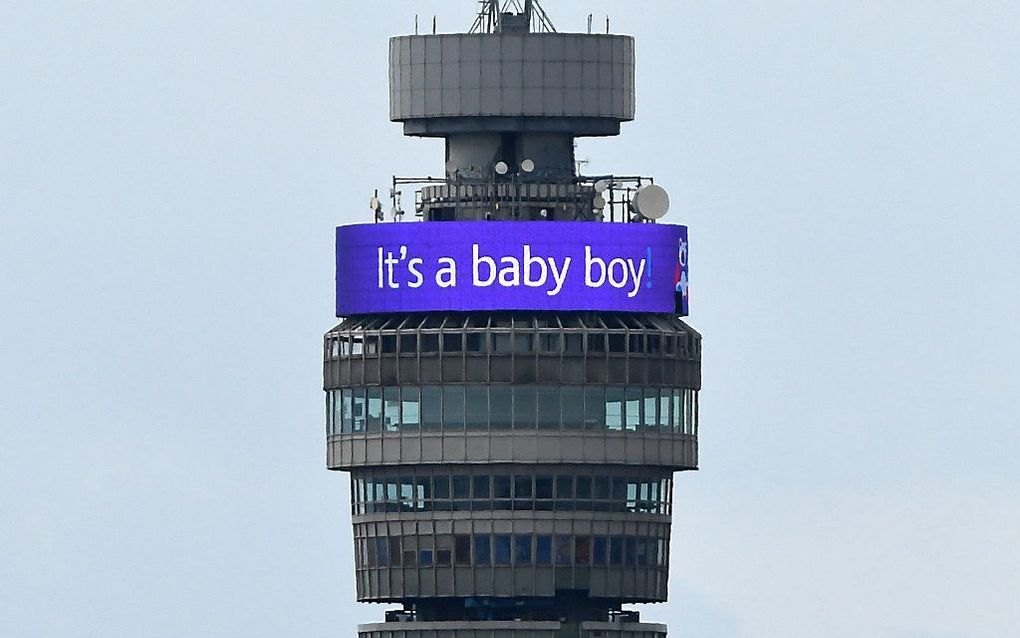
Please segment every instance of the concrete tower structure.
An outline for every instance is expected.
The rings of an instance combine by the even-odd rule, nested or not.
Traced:
[[[644,622],[622,605],[666,600],[674,472],[697,468],[697,393],[700,386],[701,337],[679,318],[687,312],[687,228],[656,223],[667,207],[664,192],[646,177],[577,174],[574,138],[613,135],[635,114],[634,45],[631,36],[556,33],[539,5],[528,0],[512,13],[489,1],[468,33],[401,36],[390,39],[390,116],[409,135],[445,138],[445,175],[440,178],[394,178],[388,214],[374,196],[375,223],[337,229],[337,314],[343,321],[325,335],[324,384],[327,395],[327,466],[350,473],[357,600],[392,605],[383,622],[359,627],[361,638],[660,638],[666,626]],[[402,189],[413,187],[416,221],[403,221]]]

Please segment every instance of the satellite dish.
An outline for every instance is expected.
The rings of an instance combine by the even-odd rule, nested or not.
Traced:
[[[605,199],[602,195],[596,195],[593,200],[593,208],[599,210],[604,209],[607,203]]]
[[[509,172],[509,167],[507,163],[500,160],[495,166],[495,172],[500,175],[505,175]]]
[[[529,159],[524,159],[521,163],[521,169],[526,173],[531,173],[535,168],[535,164],[533,160]]]
[[[381,204],[377,196],[372,196],[369,203],[371,211],[377,211],[381,210]]]
[[[652,184],[637,190],[632,200],[632,206],[639,214],[646,218],[655,220],[663,217],[669,211],[669,198],[667,192],[662,187]]]
[[[451,174],[457,171],[458,167],[457,163],[452,160],[446,162],[445,169],[448,174]]]
[[[610,181],[602,179],[595,182],[594,186],[594,190],[598,193],[602,193],[606,191],[610,185]]]

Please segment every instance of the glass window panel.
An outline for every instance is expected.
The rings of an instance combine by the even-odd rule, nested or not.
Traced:
[[[354,432],[363,432],[365,429],[366,411],[365,404],[365,388],[356,388],[352,390],[352,423]]]
[[[534,337],[533,333],[513,333],[513,350],[517,353],[529,353],[534,351]]]
[[[494,560],[496,565],[511,565],[511,535],[497,534],[493,538]]]
[[[416,566],[417,557],[417,553],[413,550],[405,550],[403,553],[403,561],[402,565],[408,567],[412,567]]]
[[[474,564],[479,566],[491,564],[491,539],[489,535],[485,534],[476,534],[474,537]]]
[[[588,565],[590,561],[591,538],[586,535],[577,535],[574,540],[574,555],[575,563],[579,565]]]
[[[443,413],[444,417],[443,428],[450,430],[455,430],[464,429],[465,421],[465,391],[463,386],[453,385],[453,386],[443,386]]]
[[[401,387],[401,417],[402,429],[407,430],[418,430],[420,423],[420,402],[419,389],[416,387]]]
[[[351,345],[351,356],[358,356],[362,355],[363,351],[363,341],[359,338],[354,338]]]
[[[692,432],[693,436],[698,434],[699,413],[699,393],[696,391],[692,391],[693,407]]]
[[[585,418],[584,411],[584,386],[564,386],[560,388],[562,395],[562,417],[563,427],[570,429],[579,429],[583,427]]]
[[[385,567],[389,565],[388,543],[386,538],[376,538],[374,542],[376,559],[376,565],[380,567]]]
[[[473,497],[476,499],[487,499],[491,498],[490,485],[490,477],[485,475],[473,476]]]
[[[595,353],[603,353],[607,352],[606,337],[605,333],[598,333],[596,334],[588,334],[587,338],[588,340],[588,350]]]
[[[608,387],[606,390],[605,409],[606,425],[608,429],[618,431],[623,429],[624,425],[624,409],[623,411],[625,392],[623,388],[615,387]]]
[[[417,509],[422,510],[431,509],[431,483],[427,477],[420,476],[415,478],[415,504]]]
[[[488,428],[488,390],[487,386],[481,385],[470,385],[466,387],[466,424],[468,429],[477,430],[484,430]]]
[[[571,537],[567,535],[557,535],[555,538],[556,543],[555,548],[555,560],[557,565],[567,565],[571,564],[571,550],[572,548]]]
[[[583,351],[583,335],[579,333],[569,333],[564,335],[565,343],[564,351],[568,354],[581,354]]]
[[[510,429],[512,422],[513,408],[513,389],[509,386],[491,386],[489,390],[490,402],[490,415],[492,429]]]
[[[401,537],[389,537],[388,540],[389,550],[389,554],[392,565],[399,566],[401,562],[401,558],[402,554],[401,549]]]
[[[532,563],[532,537],[529,535],[514,535],[514,563],[518,565],[528,565]]]
[[[607,421],[607,412],[606,389],[602,387],[584,387],[584,425],[585,429],[602,429],[606,427]]]
[[[336,403],[334,396],[335,391],[328,391],[325,393],[326,407],[326,432],[327,436],[334,434],[336,429],[335,425],[336,423],[334,404]]]
[[[433,498],[438,499],[450,499],[450,489],[449,476],[445,475],[438,475],[433,477]]]
[[[493,508],[499,510],[507,510],[511,509],[511,476],[495,476],[493,479],[493,493],[494,499]]]
[[[389,431],[397,431],[400,427],[400,388],[395,386],[384,388],[383,398],[384,404],[383,408],[384,430]]]
[[[610,478],[606,476],[596,476],[593,481],[594,493],[594,498],[600,500],[610,500]]]
[[[463,475],[457,475],[452,477],[452,488],[453,498],[458,499],[470,499],[470,477]]]
[[[454,560],[456,565],[465,566],[471,564],[471,537],[468,535],[456,535],[454,538]]]
[[[614,333],[609,335],[609,353],[626,353],[626,340],[624,334]]]
[[[553,478],[550,476],[535,476],[535,498],[542,500],[551,500],[553,497]]]
[[[344,433],[349,433],[352,429],[352,422],[351,403],[352,395],[351,390],[345,389],[341,391],[341,431]]]
[[[468,352],[479,353],[483,353],[487,351],[486,345],[487,335],[479,333],[468,333],[466,336],[466,349]]]
[[[559,429],[560,425],[560,389],[556,387],[540,386],[537,389],[537,417],[538,427],[542,429]]]
[[[574,495],[573,486],[573,476],[565,475],[558,475],[556,478],[556,499],[573,499]]]
[[[382,424],[382,387],[370,387],[367,389],[366,414],[366,430],[370,432],[376,432],[381,430]]]
[[[460,333],[448,333],[443,335],[443,349],[447,352],[461,352],[463,349],[463,335]]]
[[[422,334],[420,340],[422,353],[435,353],[439,351],[439,335],[434,333]]]
[[[533,491],[532,478],[529,474],[525,476],[515,476],[513,481],[514,483],[514,499],[520,499],[524,498],[529,499],[533,498]]]
[[[492,492],[490,492],[490,486],[489,477],[479,476],[481,477],[473,477],[474,489],[473,509],[480,511],[485,511],[491,509],[493,505],[492,498]]]
[[[658,418],[658,426],[662,429],[669,429],[670,423],[671,391],[668,389],[661,389],[659,393]]]
[[[493,352],[503,354],[507,354],[511,352],[511,346],[512,342],[510,333],[492,333]]]
[[[395,335],[383,335],[381,338],[381,352],[388,354],[395,354],[396,352],[397,340]]]
[[[593,539],[592,552],[592,564],[596,566],[605,566],[607,563],[607,538],[599,536]]]
[[[642,353],[645,351],[644,342],[644,336],[640,334],[631,334],[629,337],[629,350],[633,353]]]
[[[649,565],[648,556],[648,540],[644,537],[640,537],[636,539],[637,545],[637,565],[645,567]]]
[[[422,425],[424,430],[435,430],[440,429],[442,418],[442,388],[438,386],[425,386],[421,388],[421,405]]]
[[[424,567],[433,566],[433,550],[429,549],[423,549],[419,550],[418,557],[418,565]]]
[[[673,397],[673,408],[671,414],[672,419],[671,426],[672,429],[677,431],[682,430],[683,412],[683,404],[681,390],[679,389],[673,389],[672,393]]]
[[[410,335],[401,335],[400,340],[400,350],[402,354],[416,354],[417,350],[417,336],[412,334]]]
[[[576,495],[578,499],[592,499],[592,477],[588,476],[578,476],[576,479]]]
[[[658,390],[654,388],[646,388],[644,391],[643,417],[642,422],[645,428],[658,428]]]
[[[539,535],[535,537],[535,561],[537,565],[550,565],[552,561],[552,538],[548,535]]]
[[[625,428],[632,431],[637,429],[637,427],[640,422],[640,411],[643,393],[641,388],[633,387],[628,387],[626,390],[626,401]]]
[[[452,555],[451,550],[447,549],[436,549],[435,555],[436,565],[441,566],[447,566],[451,565]]]
[[[535,386],[514,386],[514,429],[532,429],[536,427],[536,412],[537,394]]]
[[[561,349],[560,344],[560,333],[542,333],[540,336],[540,347],[541,351],[549,353],[559,353]]]
[[[625,565],[630,566],[634,566],[636,562],[636,541],[635,537],[625,537]]]

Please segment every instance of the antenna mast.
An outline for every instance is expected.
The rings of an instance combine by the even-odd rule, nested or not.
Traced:
[[[531,32],[557,32],[548,15],[540,4],[538,0],[524,0],[523,4],[518,0],[504,0],[501,5],[500,0],[480,0],[481,7],[468,33],[495,33],[502,32],[505,26],[509,29],[517,30],[521,27],[514,28],[508,25],[518,25],[522,23],[527,26],[527,30]],[[504,18],[518,18],[504,26]]]

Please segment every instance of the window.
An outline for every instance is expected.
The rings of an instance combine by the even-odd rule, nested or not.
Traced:
[[[457,430],[464,429],[465,421],[465,393],[464,386],[453,385],[443,386],[443,421],[441,426],[446,429],[453,430]]]
[[[589,536],[583,535],[579,535],[574,537],[574,549],[575,563],[578,565],[588,565],[590,562],[590,558],[591,540]]]
[[[461,566],[469,566],[471,563],[471,537],[468,535],[456,535],[454,538],[454,560],[456,565]]]
[[[511,565],[511,539],[510,535],[497,534],[493,536],[494,563],[497,565]]]
[[[400,387],[385,387],[383,394],[383,429],[386,431],[396,431],[400,429]]]
[[[474,537],[474,564],[481,566],[491,564],[491,540],[489,536],[484,534],[476,534]]]
[[[400,387],[401,405],[401,427],[405,430],[418,430],[420,423],[420,406],[419,389],[416,387]]]
[[[571,564],[571,537],[567,535],[558,535],[555,537],[556,543],[555,549],[556,565],[567,565]]]
[[[581,386],[451,384],[422,386],[352,388],[328,392],[326,399],[327,434],[429,430],[471,430],[475,431],[537,428],[547,430],[568,429],[609,430],[619,432],[673,430],[687,434],[695,434],[697,417],[697,393],[691,389],[627,386]]]
[[[538,386],[537,391],[537,423],[539,429],[559,429],[560,425],[560,399],[561,391],[559,387],[542,386]]]
[[[584,386],[565,386],[559,389],[562,397],[562,424],[565,429],[579,429],[583,427],[585,422],[584,405]]]
[[[550,565],[552,562],[552,540],[551,536],[545,535],[538,535],[535,539],[535,561],[537,565]]]
[[[492,429],[510,429],[512,423],[513,407],[513,397],[512,388],[508,386],[492,386],[489,391],[490,401],[490,412],[489,416]]]
[[[514,535],[514,563],[517,565],[530,565],[532,562],[532,537],[529,535]]]
[[[466,387],[466,425],[469,430],[484,430],[488,428],[488,388],[483,385],[471,385]]]
[[[441,428],[442,422],[442,389],[438,386],[423,386],[421,389],[421,401],[422,423],[423,429],[428,430],[437,430]]]
[[[536,424],[536,418],[537,390],[535,386],[518,386],[514,388],[514,429],[534,429]]]
[[[623,564],[623,550],[624,542],[622,536],[614,536],[610,538],[610,565],[615,566],[619,566]]]
[[[624,388],[610,387],[606,388],[605,403],[605,421],[607,429],[618,431],[623,429],[624,423]]]
[[[607,547],[606,538],[601,536],[593,538],[592,551],[592,564],[596,566],[605,566],[607,563]]]

